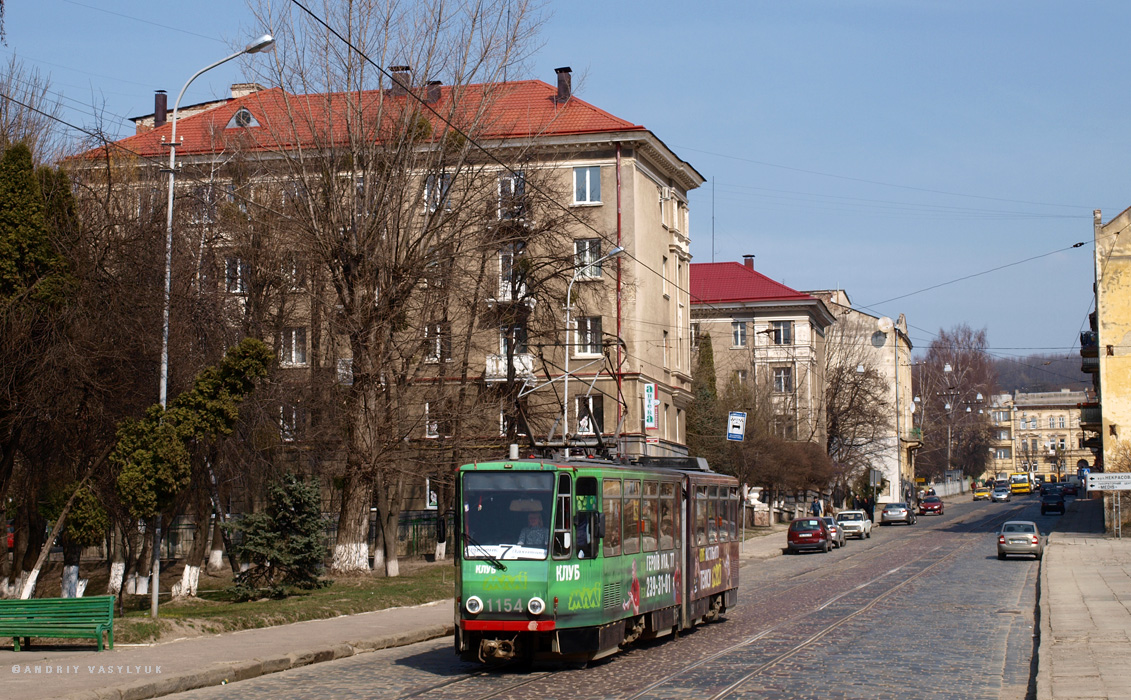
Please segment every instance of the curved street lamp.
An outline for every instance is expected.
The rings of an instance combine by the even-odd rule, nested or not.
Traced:
[[[161,358],[159,400],[163,409],[167,407],[169,352],[169,326],[171,291],[173,212],[175,173],[176,132],[179,103],[190,84],[203,73],[242,55],[256,53],[272,49],[276,40],[269,34],[263,34],[240,51],[234,53],[199,70],[191,76],[182,88],[175,101],[171,123],[171,135],[168,143],[169,151],[167,209],[165,271],[163,309],[162,350]],[[160,541],[160,514],[155,519],[153,534],[154,538],[151,567],[151,618],[158,618],[158,596],[160,565],[159,547]]]

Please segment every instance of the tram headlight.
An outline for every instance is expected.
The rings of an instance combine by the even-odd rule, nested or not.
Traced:
[[[528,609],[531,614],[538,615],[542,614],[545,610],[545,603],[540,597],[532,597],[528,603]]]
[[[477,596],[472,595],[468,598],[465,604],[465,608],[467,612],[474,615],[482,611],[483,607],[483,601]]]

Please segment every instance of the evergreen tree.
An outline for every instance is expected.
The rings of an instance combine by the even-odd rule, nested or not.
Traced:
[[[726,425],[726,413],[717,393],[716,374],[711,336],[705,333],[699,340],[695,364],[692,373],[692,391],[694,398],[687,411],[687,438],[689,453],[693,456],[704,457],[715,470],[732,474],[725,437]]]
[[[39,180],[36,176],[30,149],[21,143],[6,149],[0,159],[0,307],[4,307],[30,292],[34,292],[39,281],[49,276],[61,263],[52,246],[45,218],[45,206]]]
[[[320,508],[320,488],[317,480],[303,481],[291,473],[268,488],[268,504],[264,511],[248,515],[231,528],[243,538],[236,550],[242,560],[250,565],[247,570],[237,575],[234,590],[237,598],[248,599],[258,596],[257,589],[267,587],[272,597],[281,597],[287,585],[308,589],[325,585],[319,578],[325,547],[323,540],[323,523]]]

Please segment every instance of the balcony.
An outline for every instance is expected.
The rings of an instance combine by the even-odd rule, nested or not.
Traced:
[[[902,438],[903,443],[909,443],[912,448],[921,445],[922,441],[922,429],[917,427],[908,429]]]
[[[1084,331],[1080,333],[1080,353],[1082,358],[1094,358],[1098,357],[1098,337],[1096,331]]]
[[[1099,431],[1102,427],[1102,417],[1101,404],[1082,404],[1080,407],[1081,412],[1080,419],[1080,427],[1086,430]]]
[[[486,358],[484,380],[490,382],[499,382],[507,380],[507,368],[506,355],[500,354],[488,354]],[[518,353],[513,356],[513,366],[516,379],[534,379],[534,356],[529,353]]]
[[[1086,449],[1098,450],[1102,449],[1102,439],[1097,435],[1083,439],[1081,446]]]
[[[1081,371],[1085,373],[1094,374],[1099,374],[1099,361],[1098,357],[1089,357],[1085,356],[1081,358]]]

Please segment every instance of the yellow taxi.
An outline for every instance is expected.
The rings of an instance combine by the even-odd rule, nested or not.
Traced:
[[[973,501],[982,500],[991,500],[991,489],[988,487],[975,487],[973,490]]]

